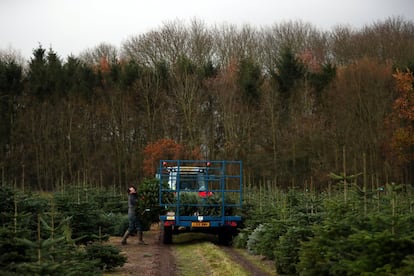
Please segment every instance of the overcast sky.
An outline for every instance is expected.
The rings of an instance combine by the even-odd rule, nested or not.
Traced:
[[[356,28],[395,16],[400,16],[407,20],[414,20],[414,0],[145,0],[0,0],[0,50],[6,50],[10,48],[19,51],[27,60],[31,57],[33,49],[37,48],[39,43],[45,48],[51,47],[62,59],[71,54],[77,55],[84,50],[92,48],[103,42],[120,47],[123,41],[133,36],[160,28],[164,23],[179,19],[188,22],[195,18],[204,22],[207,26],[218,25],[225,23],[242,25],[247,24],[258,27],[269,26],[293,20],[300,20],[306,23],[310,23],[322,30],[328,30],[337,25],[349,25]]]

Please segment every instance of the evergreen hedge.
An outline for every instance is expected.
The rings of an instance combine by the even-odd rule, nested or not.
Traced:
[[[0,200],[5,203],[0,214],[0,220],[2,224],[0,231],[0,275],[101,275],[103,270],[109,270],[124,264],[126,260],[115,247],[101,243],[112,235],[119,223],[125,216],[118,213],[120,204],[115,202],[121,198],[110,194],[105,201],[104,191],[91,192],[87,194],[81,193],[76,189],[52,194],[44,194],[26,193],[3,186],[0,189]],[[112,219],[116,217],[121,219]]]
[[[235,244],[240,247],[244,247],[252,254],[259,254],[274,261],[277,272],[282,275],[414,275],[414,218],[412,194],[412,186],[391,184],[369,190],[360,188],[355,181],[344,182],[340,181],[329,191],[319,192],[295,189],[284,191],[273,188],[264,187],[247,191],[246,203],[249,207],[245,214],[245,227],[236,239]],[[347,186],[344,195],[344,184]]]

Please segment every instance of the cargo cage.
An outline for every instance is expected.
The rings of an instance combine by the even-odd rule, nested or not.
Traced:
[[[218,234],[220,243],[225,244],[229,243],[232,237],[236,234],[237,228],[241,224],[242,218],[240,214],[243,198],[242,188],[243,172],[242,161],[211,160],[160,160],[157,176],[159,180],[159,200],[160,206],[166,210],[165,214],[160,216],[160,220],[162,224],[162,233],[164,243],[171,243],[173,234],[192,231]]]

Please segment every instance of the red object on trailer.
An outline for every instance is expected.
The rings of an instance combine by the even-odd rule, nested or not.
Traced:
[[[213,194],[213,192],[209,191],[200,191],[199,194],[199,196],[204,198],[207,197],[212,196]]]
[[[200,160],[160,160],[160,165],[156,175],[159,180],[159,198],[160,206],[166,210],[166,214],[160,216],[163,243],[167,244],[172,243],[172,235],[187,232],[198,232],[214,234],[218,235],[218,240],[220,244],[228,245],[237,233],[242,221],[241,213],[242,201],[242,184],[243,176],[242,161],[238,161],[216,160],[212,161]]]

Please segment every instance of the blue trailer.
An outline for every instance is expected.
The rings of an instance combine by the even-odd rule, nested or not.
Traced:
[[[200,232],[218,235],[218,241],[222,244],[229,244],[240,226],[242,221],[241,213],[242,201],[242,187],[243,173],[242,161],[190,160],[160,160],[157,176],[159,180],[159,200],[160,206],[166,210],[164,214],[160,216],[163,243],[166,244],[172,243],[173,234],[174,235],[186,232]]]

